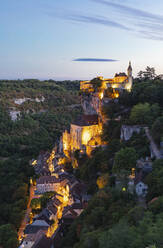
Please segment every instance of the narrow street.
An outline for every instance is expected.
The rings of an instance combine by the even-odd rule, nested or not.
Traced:
[[[20,227],[18,233],[18,239],[21,240],[22,235],[23,237],[24,231],[24,230],[26,226],[28,223],[29,219],[29,215],[31,211],[30,205],[31,203],[32,198],[33,200],[34,194],[34,188],[36,188],[32,185],[30,185],[30,189],[29,200],[28,202],[26,211],[24,219],[23,219]]]

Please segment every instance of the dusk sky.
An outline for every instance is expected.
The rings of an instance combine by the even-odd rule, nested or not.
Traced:
[[[90,79],[101,74],[105,77],[111,77],[117,72],[125,71],[131,59],[134,75],[139,71],[144,69],[147,65],[155,67],[157,75],[163,73],[163,0],[66,0],[1,0],[0,9],[0,79],[36,78],[43,79]]]

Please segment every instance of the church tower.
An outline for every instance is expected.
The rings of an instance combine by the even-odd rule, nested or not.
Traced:
[[[131,61],[129,61],[129,65],[127,70],[128,72],[128,77],[132,77],[132,72]]]
[[[129,91],[131,91],[133,82],[132,71],[131,61],[130,63],[129,61],[129,65],[127,71],[128,78],[128,82],[126,84],[125,89]]]

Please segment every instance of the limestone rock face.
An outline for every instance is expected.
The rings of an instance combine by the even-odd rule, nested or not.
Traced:
[[[86,96],[83,96],[81,100],[82,107],[85,115],[94,115],[99,114],[100,110],[101,102],[98,96],[90,95]]]
[[[134,125],[136,126],[122,125],[121,130],[121,140],[128,141],[132,136],[134,132],[136,133],[140,133],[142,127],[140,126]]]

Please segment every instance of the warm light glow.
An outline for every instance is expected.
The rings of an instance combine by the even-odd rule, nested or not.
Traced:
[[[127,86],[126,89],[126,90],[130,92],[131,90],[131,86]]]
[[[104,96],[104,94],[105,93],[101,92],[99,94],[100,99],[102,100]]]
[[[37,160],[34,160],[32,163],[33,167],[34,166],[37,164]]]
[[[132,177],[135,178],[135,168],[132,168]]]
[[[50,172],[53,173],[54,171],[53,160],[55,157],[55,152],[53,149],[52,151],[48,159],[47,158],[47,163],[49,167]]]
[[[119,94],[117,93],[115,93],[114,97],[117,98],[119,97]]]
[[[65,142],[63,145],[64,150],[67,150],[67,144]]]
[[[83,130],[82,139],[82,143],[85,145],[87,145],[88,142],[91,138],[90,132],[87,130]]]
[[[124,188],[123,186],[122,191],[125,192],[126,190],[125,186]]]

